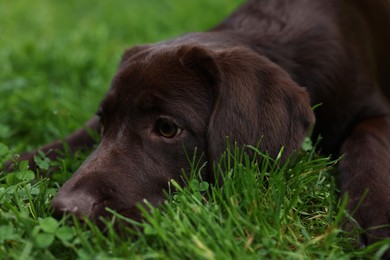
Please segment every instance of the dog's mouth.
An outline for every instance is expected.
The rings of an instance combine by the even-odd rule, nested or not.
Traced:
[[[93,209],[88,216],[88,219],[98,226],[101,231],[105,233],[109,230],[109,226],[112,226],[116,232],[122,234],[126,234],[125,230],[129,228],[132,230],[137,230],[142,229],[138,223],[143,222],[143,214],[137,206],[132,206],[117,208],[113,208],[112,204],[110,207],[110,200],[106,199],[94,204]]]
[[[128,206],[124,206],[117,208],[109,202],[116,200],[110,199],[102,199],[102,200],[93,204],[91,212],[86,216],[90,219],[96,220],[103,217],[103,218],[107,218],[113,216],[113,215],[112,211],[126,218],[129,218],[133,220],[138,221],[142,219],[140,210],[139,210],[137,206],[133,205]]]

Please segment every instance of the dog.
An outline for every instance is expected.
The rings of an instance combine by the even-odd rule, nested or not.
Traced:
[[[314,125],[312,139],[322,138],[320,149],[322,153],[342,157],[339,166],[341,196],[349,196],[348,211],[356,210],[353,216],[364,230],[380,226],[365,233],[364,241],[367,245],[390,235],[390,97],[390,5],[388,0],[253,0],[245,3],[220,24],[206,32],[192,33],[173,39],[153,44],[136,46],[125,51],[110,88],[100,105],[97,114],[86,125],[101,133],[101,141],[97,148],[58,192],[52,203],[55,216],[71,213],[79,217],[86,216],[94,220],[101,216],[108,216],[106,206],[132,219],[142,218],[135,205],[145,199],[155,206],[165,200],[164,191],[171,179],[180,180],[183,172],[189,172],[188,153],[204,154],[202,163],[209,162],[203,172],[204,180],[215,181],[211,165],[218,160],[226,148],[227,138],[241,145],[249,144],[257,145],[261,138],[261,149],[276,157],[281,147],[285,149],[285,158],[299,149],[310,128]],[[84,126],[65,139],[72,151],[85,147],[90,147],[95,143]],[[64,149],[62,143],[58,141],[40,148],[45,152]],[[22,156],[34,168],[33,153]],[[49,153],[49,157],[55,159],[57,153]],[[366,191],[368,192],[361,204],[357,207]],[[321,104],[313,113],[312,107]]]

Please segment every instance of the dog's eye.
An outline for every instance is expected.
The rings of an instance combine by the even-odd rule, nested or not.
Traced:
[[[175,124],[175,123],[170,120],[164,118],[160,118],[157,122],[157,127],[156,129],[160,135],[166,138],[172,138],[180,134],[182,130],[182,129]]]

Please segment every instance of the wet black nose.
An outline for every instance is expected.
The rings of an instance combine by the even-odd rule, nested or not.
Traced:
[[[76,216],[81,219],[81,218],[86,217],[90,218],[93,213],[93,208],[96,203],[96,201],[92,196],[88,194],[76,193],[65,194],[60,191],[57,195],[53,200],[51,206],[53,210],[53,216],[59,219],[60,218],[67,214],[72,214]]]

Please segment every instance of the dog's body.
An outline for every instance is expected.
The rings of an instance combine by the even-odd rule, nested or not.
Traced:
[[[57,214],[69,212],[94,218],[106,214],[104,207],[110,207],[125,215],[135,218],[140,216],[134,205],[145,198],[155,205],[164,199],[163,191],[171,178],[179,179],[183,169],[189,173],[186,152],[191,153],[196,149],[209,164],[217,160],[226,147],[226,137],[241,144],[257,144],[262,137],[261,148],[275,156],[283,145],[286,151],[285,156],[298,149],[314,120],[311,107],[320,104],[315,110],[316,122],[312,138],[323,137],[321,149],[323,153],[344,156],[340,164],[340,187],[343,194],[348,193],[350,200],[348,208],[354,209],[367,188],[369,193],[354,216],[363,228],[389,224],[390,212],[390,61],[390,6],[388,0],[259,0],[246,3],[222,23],[209,32],[189,34],[179,38],[151,45],[138,46],[126,51],[111,87],[98,112],[102,129],[102,139],[98,148],[60,190],[52,204]],[[72,148],[93,144],[86,130],[81,130],[66,139]],[[386,227],[367,232],[367,244],[390,235],[390,228]],[[100,129],[97,117],[88,122],[93,129]],[[210,167],[204,173],[205,179],[212,181],[212,172]],[[60,147],[59,142],[43,147],[45,151]]]

